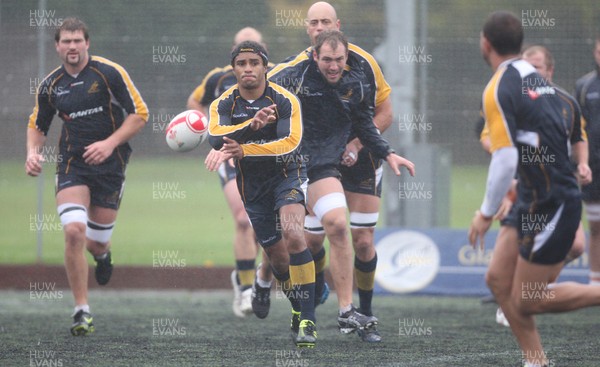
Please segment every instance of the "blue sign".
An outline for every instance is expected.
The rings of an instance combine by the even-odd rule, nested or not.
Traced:
[[[420,294],[464,295],[486,295],[490,293],[485,282],[485,274],[493,252],[497,231],[489,231],[485,237],[485,250],[473,249],[468,242],[467,230],[439,229],[416,230],[387,228],[375,231],[375,239],[378,262],[375,280],[375,292],[381,294],[415,293]],[[582,256],[569,264],[562,271],[558,281],[573,281],[587,284],[589,271],[588,256],[586,251]]]

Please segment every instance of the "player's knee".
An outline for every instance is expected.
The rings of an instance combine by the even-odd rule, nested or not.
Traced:
[[[323,224],[327,234],[331,238],[338,238],[343,237],[347,235],[347,226],[346,217],[343,215],[331,215],[321,220]]]
[[[509,284],[503,277],[502,275],[496,272],[491,269],[489,269],[486,273],[485,277],[485,281],[488,287],[496,297],[501,292],[505,293],[509,293],[511,289],[505,289]]]
[[[303,231],[293,230],[283,231],[283,237],[287,244],[289,250],[294,250],[296,251],[304,249],[306,246],[306,244]]]
[[[85,240],[85,234],[87,219],[87,210],[83,205],[72,203],[66,203],[58,205],[57,209],[61,222],[65,236],[65,243],[69,246],[79,246],[83,244]]]
[[[374,229],[372,228],[364,228],[360,229],[352,229],[352,236],[353,246],[357,255],[360,258],[368,252],[374,247],[373,241],[373,237]]]
[[[236,213],[235,218],[234,216],[236,229],[238,231],[247,231],[251,229],[251,225],[247,215],[245,211],[241,210]]]
[[[67,224],[63,227],[65,238],[65,243],[68,248],[77,248],[82,247],[85,242],[85,231],[86,227],[85,224],[78,222],[74,222]]]

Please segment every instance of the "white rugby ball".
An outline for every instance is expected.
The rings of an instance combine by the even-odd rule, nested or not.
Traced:
[[[195,110],[188,110],[179,114],[172,119],[166,129],[166,142],[171,149],[178,152],[187,152],[197,147],[207,138],[208,132],[208,120],[202,112]]]

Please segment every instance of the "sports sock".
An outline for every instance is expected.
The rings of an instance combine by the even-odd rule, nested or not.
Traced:
[[[367,316],[372,316],[372,310],[371,308],[373,293],[375,273],[377,262],[377,254],[371,260],[364,262],[355,257],[354,265],[358,291],[359,295],[360,312]]]
[[[94,256],[94,259],[100,261],[100,260],[104,260],[107,256],[108,255],[108,251],[100,255],[96,256]]]
[[[83,312],[90,313],[90,308],[88,304],[83,304],[85,305],[77,305],[75,306],[73,315],[77,314],[80,310],[83,310]]]
[[[272,280],[268,280],[268,281],[262,279],[259,275],[259,269],[257,269],[256,274],[256,279],[258,286],[260,286],[262,288],[271,288],[272,282]]]
[[[290,254],[290,262],[289,271],[296,297],[300,303],[301,311],[301,319],[304,320],[308,319],[314,322],[316,321],[314,309],[315,305],[314,296],[315,298],[315,266],[310,250],[306,249],[301,252],[296,254]]]
[[[293,288],[291,283],[290,274],[289,270],[283,274],[279,274],[274,268],[273,270],[273,274],[275,278],[279,283],[282,291],[286,296],[290,302],[294,311],[301,311],[301,306],[299,301],[294,296]]]
[[[315,266],[315,303],[319,303],[322,295],[325,281],[325,273],[324,271],[326,263],[326,252],[324,248],[321,248],[321,250],[313,255],[313,259]]]
[[[238,284],[240,285],[241,291],[251,288],[254,281],[254,274],[255,276],[254,267],[254,259],[250,260],[236,260],[236,269],[238,280]]]

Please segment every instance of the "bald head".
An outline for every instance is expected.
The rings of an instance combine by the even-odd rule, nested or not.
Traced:
[[[235,46],[245,41],[251,41],[256,42],[264,46],[261,33],[255,29],[251,27],[246,27],[237,32],[234,38],[234,46]]]
[[[340,30],[340,23],[335,10],[331,4],[322,1],[314,4],[308,9],[307,16],[307,33],[311,40],[311,44],[315,45],[318,34],[325,30]]]

